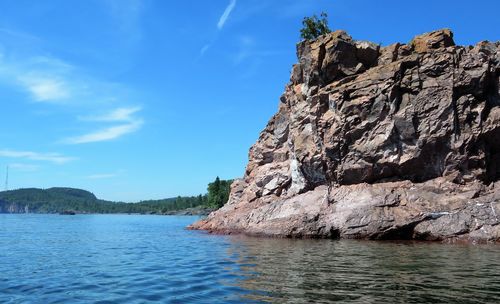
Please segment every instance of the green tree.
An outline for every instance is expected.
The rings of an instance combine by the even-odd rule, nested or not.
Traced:
[[[302,20],[303,27],[300,31],[301,37],[302,39],[311,40],[315,39],[320,36],[331,32],[328,26],[327,13],[322,12],[319,19],[315,14],[311,17],[304,17],[303,22]]]
[[[218,207],[220,204],[220,178],[217,176],[214,182],[208,184],[208,189],[207,187],[208,193],[208,205],[212,207]]]
[[[215,181],[208,184],[207,204],[209,207],[218,208],[222,207],[229,199],[230,187],[232,180],[222,180],[218,177],[216,177]]]

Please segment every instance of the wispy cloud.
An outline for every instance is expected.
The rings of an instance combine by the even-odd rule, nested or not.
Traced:
[[[91,121],[114,122],[127,122],[134,121],[133,113],[134,114],[138,112],[143,109],[139,106],[135,107],[123,107],[115,109],[108,113],[100,116],[92,116],[80,117],[81,120]]]
[[[104,104],[113,99],[120,99],[129,95],[129,89],[119,84],[99,79],[88,74],[88,70],[53,56],[47,55],[48,51],[43,48],[44,43],[26,34],[20,34],[4,29],[0,29],[0,82],[21,90],[27,93],[31,102],[63,105],[84,106]]]
[[[217,26],[217,30],[220,31],[224,26],[235,7],[236,5],[236,0],[230,0],[229,4],[226,7],[222,15],[220,16],[216,26]],[[196,61],[203,57],[205,54],[212,46],[215,42],[217,38],[217,36],[213,37],[210,42],[206,43],[201,47],[199,51],[199,56],[194,60]]]
[[[58,153],[42,153],[27,151],[20,151],[5,149],[0,150],[0,157],[25,159],[36,161],[45,161],[57,164],[64,164],[69,162],[75,160],[75,158],[62,155]]]
[[[86,117],[78,116],[79,120],[98,122],[99,124],[92,130],[79,136],[67,136],[58,143],[79,144],[112,140],[136,131],[142,127],[144,120],[135,116],[142,108],[118,106],[126,101],[131,94],[131,90],[117,83],[112,83],[95,78],[87,74],[84,69],[55,57],[40,54],[48,53],[39,48],[36,40],[32,37],[9,32],[4,29],[0,29],[0,82],[22,89],[31,96],[30,101],[38,103],[55,104],[70,106],[74,109],[91,107],[97,109],[107,107],[112,104],[118,107],[108,113]],[[119,7],[120,1],[111,1],[113,14],[125,18],[130,15],[138,16],[142,8],[142,0],[127,0],[127,8],[123,10]],[[30,152],[22,153],[9,153],[13,151],[2,151],[10,157],[22,157],[41,160],[41,158],[51,159],[55,162],[63,163],[67,160],[59,155],[51,154],[38,154]],[[5,35],[16,43],[4,45]],[[26,45],[22,45],[19,41],[26,41]]]
[[[236,0],[230,0],[230,2],[223,13],[220,17],[218,23],[217,22],[217,27],[219,30],[223,28],[231,13],[235,7],[236,5]]]
[[[59,80],[54,78],[39,77],[33,76],[23,76],[19,78],[20,83],[24,85],[31,94],[34,100],[40,102],[58,102],[67,99],[70,95],[70,90],[63,80]]]
[[[66,139],[65,142],[69,144],[82,144],[87,143],[107,141],[115,139],[123,136],[127,134],[132,133],[140,129],[143,124],[143,120],[139,120],[126,124],[110,127],[90,133],[79,136]]]
[[[238,41],[239,49],[237,53],[236,53],[233,61],[235,65],[236,65],[240,64],[243,60],[250,56],[254,50],[255,41],[252,37],[248,36],[241,36]]]
[[[200,50],[200,56],[203,56],[206,52],[211,46],[211,44],[207,44],[203,46]]]
[[[81,144],[106,141],[112,140],[137,131],[141,128],[144,122],[143,119],[135,117],[134,114],[142,109],[139,107],[132,107],[128,108],[117,108],[106,114],[101,116],[92,116],[80,118],[84,120],[103,122],[124,122],[121,124],[108,127],[82,135],[65,139],[63,142],[69,144]]]
[[[70,65],[58,59],[44,56],[19,56],[15,55],[0,55],[0,80],[5,83],[21,88],[31,95],[31,99],[36,102],[55,103],[62,103],[72,98],[78,86],[78,77],[74,73],[74,68]]]

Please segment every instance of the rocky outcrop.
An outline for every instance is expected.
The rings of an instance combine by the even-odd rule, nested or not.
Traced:
[[[222,208],[190,227],[218,232],[242,232],[251,234],[296,237],[330,237],[386,239],[465,240],[500,241],[500,168],[500,43],[483,42],[467,47],[455,45],[452,32],[446,29],[417,36],[408,44],[395,44],[384,47],[365,41],[356,41],[343,31],[337,31],[314,40],[301,42],[297,47],[299,63],[293,66],[290,80],[280,101],[278,113],[273,116],[250,151],[245,177],[234,182],[229,202]]]
[[[31,211],[29,207],[29,205],[21,203],[16,203],[5,201],[0,199],[0,214],[5,213],[30,213]]]
[[[210,214],[212,212],[216,210],[217,209],[202,206],[199,206],[195,207],[178,210],[168,211],[160,214],[164,215],[168,215],[185,216],[206,216]]]

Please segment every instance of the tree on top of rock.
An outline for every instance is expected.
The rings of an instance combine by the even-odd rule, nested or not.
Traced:
[[[302,39],[311,40],[315,39],[320,36],[331,32],[328,26],[327,13],[322,12],[319,19],[315,14],[311,17],[304,17],[303,22],[302,20],[303,27],[300,31],[301,37]]]

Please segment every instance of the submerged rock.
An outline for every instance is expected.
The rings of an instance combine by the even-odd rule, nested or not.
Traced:
[[[240,232],[252,234],[293,237],[332,237],[353,238],[500,241],[500,181],[500,44],[483,41],[473,47],[455,46],[452,32],[446,29],[417,36],[407,45],[398,43],[385,47],[363,41],[355,41],[345,32],[337,31],[312,41],[302,41],[297,47],[299,63],[293,66],[291,78],[282,97],[277,114],[273,116],[250,151],[245,177],[234,182],[229,202],[207,218],[192,225],[191,229],[204,229],[216,232]]]

